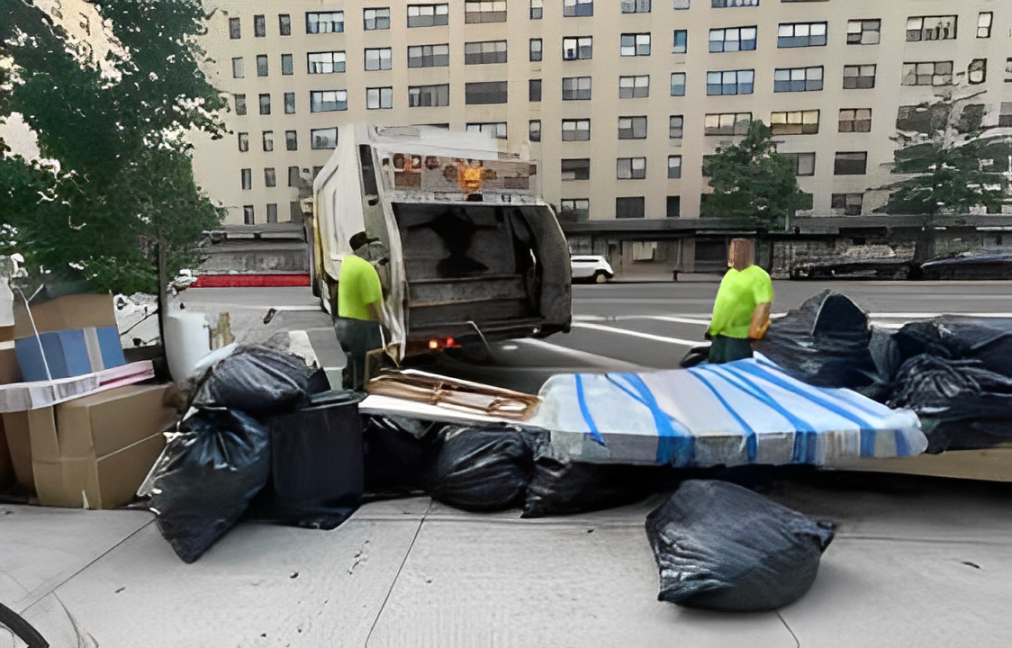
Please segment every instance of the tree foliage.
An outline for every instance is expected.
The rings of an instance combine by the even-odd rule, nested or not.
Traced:
[[[224,102],[197,67],[203,54],[193,39],[204,31],[204,17],[199,0],[150,1],[106,0],[95,6],[105,24],[90,26],[92,32],[110,29],[115,43],[106,59],[98,61],[87,43],[77,43],[46,14],[25,0],[0,0],[0,56],[14,65],[0,68],[0,120],[17,111],[37,135],[42,160],[29,160],[0,151],[0,226],[13,233],[11,245],[25,256],[28,268],[42,268],[52,276],[86,280],[94,289],[120,292],[155,291],[156,284],[154,249],[157,244],[165,253],[170,273],[193,262],[203,232],[219,224],[223,215],[196,187],[191,166],[192,147],[185,138],[187,131],[202,130],[220,137],[222,125],[216,114]]]
[[[796,180],[794,164],[790,157],[778,153],[771,131],[760,119],[751,123],[747,133],[740,143],[718,148],[715,154],[704,163],[703,174],[710,177],[709,185],[713,188],[713,194],[706,196],[701,212],[702,217],[731,217],[746,218],[769,230],[782,229],[786,221],[803,204],[804,196]]]

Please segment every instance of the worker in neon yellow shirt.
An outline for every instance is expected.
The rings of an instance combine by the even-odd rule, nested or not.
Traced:
[[[729,249],[729,269],[722,281],[715,300],[711,322],[705,337],[712,340],[708,358],[710,363],[718,364],[753,357],[752,342],[763,338],[769,326],[770,310],[774,295],[771,279],[767,272],[753,263],[754,249],[752,242],[744,239],[732,239]]]
[[[375,265],[382,263],[387,259],[379,259],[374,262],[366,259],[371,245],[380,239],[370,237],[364,232],[360,232],[351,237],[349,242],[353,252],[342,260],[338,283],[337,316],[335,326],[340,344],[346,355],[346,362],[343,374],[344,389],[360,389],[364,386],[366,357],[369,352],[384,346],[381,328],[384,322],[383,311],[383,287]]]

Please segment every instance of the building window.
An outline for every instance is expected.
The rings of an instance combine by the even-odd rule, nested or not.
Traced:
[[[990,38],[993,19],[993,12],[980,12],[978,16],[977,34],[977,38]]]
[[[506,22],[507,18],[507,4],[506,0],[465,0],[465,23],[481,23]]]
[[[946,15],[944,16],[917,16],[908,18],[906,33],[906,42],[946,40],[956,39],[957,15]]]
[[[776,69],[774,75],[774,93],[793,92],[821,91],[823,86],[824,71],[822,65],[817,67]]]
[[[563,5],[563,17],[570,17],[593,16],[593,0],[564,0]]]
[[[289,14],[279,14],[279,34],[282,36],[287,36],[291,35],[291,19]]]
[[[292,130],[288,130],[285,134],[286,144],[286,151],[297,151],[298,149],[297,131]]]
[[[342,111],[347,110],[347,90],[335,90],[333,91],[310,91],[311,108],[311,112],[315,113],[320,112]]]
[[[592,37],[586,37],[569,37],[563,39],[563,60],[571,60],[592,59]]]
[[[813,151],[809,153],[787,153],[781,154],[792,160],[795,176],[814,176],[815,172],[815,163],[816,155]]]
[[[252,190],[252,176],[250,168],[241,169],[241,186],[242,190]]]
[[[1012,102],[1001,102],[1000,108],[999,119],[998,123],[999,127],[1012,127]]]
[[[284,94],[284,110],[285,114],[295,114],[296,111],[295,106],[295,92],[288,92]]]
[[[233,57],[232,60],[232,72],[233,78],[244,78],[244,59],[241,57]]]
[[[619,98],[645,98],[649,96],[649,76],[644,75],[640,76],[619,76]]]
[[[412,46],[407,48],[408,56],[408,68],[414,68],[439,67],[445,67],[449,65],[449,44],[441,44],[439,45],[432,45]]]
[[[590,141],[590,119],[564,119],[562,122],[562,141]]]
[[[690,8],[690,0],[674,0],[674,10],[686,10]]]
[[[646,157],[634,157],[632,158],[617,158],[617,179],[646,179]]]
[[[876,65],[852,65],[850,66],[844,66],[843,79],[843,89],[870,89],[875,87]]]
[[[465,125],[468,132],[478,132],[483,133],[491,137],[504,140],[508,139],[507,134],[507,122],[487,122],[485,123],[469,123]]]
[[[264,15],[254,15],[254,37],[266,37],[266,24]]]
[[[747,134],[752,119],[752,115],[749,111],[748,113],[732,113],[710,114],[705,115],[704,120],[704,134],[709,136],[716,135],[730,136]]]
[[[336,51],[334,52],[319,52],[307,54],[307,62],[308,74],[318,74],[341,73],[345,72],[346,66],[346,54],[342,51]]]
[[[666,196],[666,218],[676,218],[680,217],[680,196]]]
[[[535,39],[533,37],[529,42],[529,60],[532,62],[542,61],[543,57],[543,41],[539,38]]]
[[[384,109],[392,109],[393,97],[393,87],[380,87],[378,88],[367,88],[366,94],[367,96],[367,110]]]
[[[409,5],[407,9],[407,24],[408,28],[448,25],[448,4],[429,4],[427,5]]]
[[[620,4],[622,13],[651,13],[651,0],[621,0]]]
[[[755,26],[741,27],[709,30],[709,49],[710,53],[745,51],[752,51],[756,49],[757,37],[757,29]]]
[[[566,77],[562,79],[562,98],[564,101],[571,100],[590,100],[592,96],[592,77]]]
[[[953,61],[938,61],[932,62],[903,63],[901,84],[907,86],[940,86],[952,84],[953,66]]]
[[[541,142],[541,120],[530,120],[529,123],[529,140],[532,142]]]
[[[236,116],[243,116],[247,114],[246,98],[245,94],[234,94]]]
[[[465,43],[465,65],[471,65],[507,63],[507,41],[486,41],[484,42],[473,42]]]
[[[1005,77],[1004,81],[1007,83],[1012,81],[1012,58],[1007,58],[1006,62],[1005,71]]]
[[[250,205],[245,205],[247,206],[243,206],[244,224],[249,225],[255,224],[254,206]]]
[[[540,102],[542,99],[542,79],[529,79],[529,102]]]
[[[392,67],[392,48],[367,48],[364,53],[365,61],[365,71],[390,70]]]
[[[270,94],[259,94],[259,113],[262,115],[271,115],[271,109]]]
[[[846,193],[842,194],[831,194],[831,207],[834,216],[859,216],[862,214],[863,202],[863,194],[859,193]]]
[[[839,133],[871,132],[871,127],[872,109],[841,109],[839,112]]]
[[[879,44],[880,40],[881,21],[877,19],[873,20],[852,20],[848,21],[847,37],[847,43],[855,45],[872,45]]]
[[[229,33],[230,39],[241,39],[241,25],[240,18],[236,17],[237,18],[229,18]]]
[[[980,84],[985,82],[986,78],[986,59],[974,59],[970,64],[968,68],[968,82],[971,84]]]
[[[813,23],[780,23],[778,31],[778,48],[791,48],[817,46],[825,46],[827,42],[827,22],[815,22]]]
[[[241,152],[247,152],[249,149],[249,142],[248,133],[244,132],[238,132],[238,150]]]
[[[310,131],[311,143],[311,148],[315,150],[322,149],[332,149],[336,148],[338,135],[336,126],[331,128],[313,129]]]
[[[568,216],[565,220],[581,222],[589,220],[589,199],[583,198],[581,199],[562,199],[560,202],[560,216]]]
[[[683,139],[684,119],[682,115],[673,115],[669,117],[669,139]]]
[[[759,6],[759,0],[711,0],[711,8],[727,8],[742,7]]]
[[[530,0],[530,20],[538,20],[542,19],[543,15],[543,0]]]
[[[363,10],[363,14],[364,30],[385,30],[390,29],[390,8],[372,8]]]
[[[686,74],[680,72],[678,73],[672,73],[670,80],[670,96],[685,96]]]
[[[257,77],[264,77],[268,76],[269,70],[268,61],[268,57],[265,55],[257,55],[256,59]]]
[[[265,187],[270,188],[276,187],[276,173],[274,168],[264,168],[264,177]]]
[[[816,110],[803,111],[777,112],[772,113],[770,126],[773,135],[812,134],[817,134],[819,129],[819,119],[820,111]]]
[[[306,12],[306,30],[307,34],[344,32],[344,15],[343,11],[338,11],[334,12]]]
[[[442,85],[409,86],[408,91],[409,107],[428,107],[449,106],[449,84],[440,84]]]
[[[687,53],[687,30],[674,30],[673,35],[673,42],[672,53],[679,54]]]
[[[681,155],[673,155],[668,157],[668,173],[667,177],[670,179],[681,179],[682,159]]]
[[[622,219],[625,218],[645,218],[645,199],[642,197],[616,197],[616,218]]]
[[[272,152],[274,148],[273,131],[262,131],[262,146],[264,152]]]
[[[277,203],[268,203],[266,206],[266,213],[267,223],[277,223],[278,216]]]
[[[293,54],[282,54],[281,59],[282,75],[293,75]]]
[[[754,85],[754,70],[731,70],[733,71],[707,72],[707,95],[727,95],[752,94]]]
[[[465,105],[503,104],[508,103],[508,83],[505,81],[494,81],[492,82],[473,82],[465,84]]]
[[[641,33],[639,34],[622,34],[620,41],[620,55],[624,57],[641,56],[650,56],[651,38],[649,33]]]
[[[647,116],[638,116],[636,117],[619,117],[618,122],[618,139],[623,140],[642,139],[646,139],[647,135]]]
[[[583,158],[581,159],[561,159],[561,181],[589,180],[590,176],[590,158]]]

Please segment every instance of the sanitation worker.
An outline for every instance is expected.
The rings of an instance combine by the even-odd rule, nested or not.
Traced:
[[[337,337],[347,357],[342,379],[344,388],[359,390],[364,386],[366,358],[368,352],[382,347],[383,303],[383,293],[382,284],[376,266],[383,263],[385,259],[367,260],[370,255],[370,246],[380,240],[360,232],[351,237],[350,243],[353,253],[343,258],[339,274],[336,327]]]
[[[720,285],[715,301],[710,325],[705,335],[706,339],[712,340],[708,358],[710,363],[719,364],[753,357],[752,343],[764,336],[769,326],[770,310],[774,295],[771,279],[767,272],[753,262],[755,252],[752,241],[744,239],[732,239],[729,249],[729,268]]]

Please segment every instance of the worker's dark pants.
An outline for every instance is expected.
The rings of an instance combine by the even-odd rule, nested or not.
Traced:
[[[747,358],[753,358],[753,350],[750,341],[746,339],[732,338],[721,335],[714,336],[709,352],[708,361],[713,364],[721,364]]]
[[[346,356],[346,362],[343,372],[343,388],[351,390],[362,390],[364,386],[366,361],[366,356],[369,352],[382,347],[382,338],[378,322],[339,317],[334,320],[335,329],[339,343]]]

